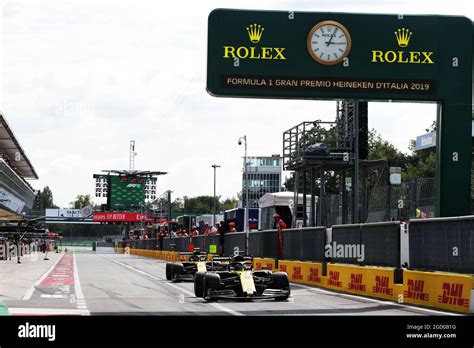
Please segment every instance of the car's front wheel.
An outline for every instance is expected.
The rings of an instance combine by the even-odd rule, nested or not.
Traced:
[[[290,295],[290,289],[288,277],[287,273],[283,272],[276,272],[274,273],[273,274],[273,281],[270,287],[272,289],[284,290],[286,292],[283,294],[275,298],[276,301],[284,301],[288,299]]]
[[[171,271],[172,264],[168,263],[166,263],[166,271],[165,269],[166,276],[166,280],[171,280],[172,278],[172,269]]]
[[[217,274],[210,273],[206,273],[204,277],[203,288],[203,296],[206,301],[217,301],[216,297],[212,295],[212,291],[218,290],[220,287],[220,276]]]
[[[194,292],[196,297],[202,298],[203,296],[203,289],[205,272],[198,272],[195,274],[194,285]]]
[[[181,279],[178,277],[184,272],[184,268],[182,264],[173,264],[172,277],[172,281],[175,282],[181,282]]]

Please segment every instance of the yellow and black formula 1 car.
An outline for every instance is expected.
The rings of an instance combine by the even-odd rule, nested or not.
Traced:
[[[180,262],[174,263],[166,263],[166,279],[175,282],[179,282],[184,280],[193,281],[194,277],[197,272],[204,272],[212,270],[217,270],[221,268],[220,262],[216,262],[208,261],[207,253],[199,251],[192,252],[182,252],[178,253]]]
[[[220,269],[203,272],[200,271],[195,274],[194,285],[195,296],[204,298],[207,301],[215,301],[219,299],[243,299],[247,300],[256,299],[274,299],[278,301],[282,301],[287,300],[290,295],[290,287],[287,273],[283,272],[274,272],[267,270],[253,270],[253,256],[238,256],[224,258],[222,257],[214,257],[212,262],[220,262]]]

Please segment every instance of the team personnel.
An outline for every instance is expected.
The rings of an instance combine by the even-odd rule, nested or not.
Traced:
[[[274,222],[274,228],[277,229],[278,233],[278,237],[277,242],[278,243],[277,248],[277,259],[282,259],[283,245],[283,241],[282,234],[283,230],[287,228],[287,224],[283,221],[278,213],[273,214]]]

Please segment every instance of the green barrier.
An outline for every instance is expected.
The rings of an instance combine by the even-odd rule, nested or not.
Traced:
[[[9,316],[10,314],[9,310],[8,309],[8,308],[3,301],[0,301],[0,316]]]

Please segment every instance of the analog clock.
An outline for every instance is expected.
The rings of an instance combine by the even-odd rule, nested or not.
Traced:
[[[334,65],[339,63],[349,54],[351,47],[351,38],[347,29],[341,24],[335,21],[322,21],[314,26],[309,32],[307,40],[307,48],[309,53],[314,60],[321,64],[328,65]]]

